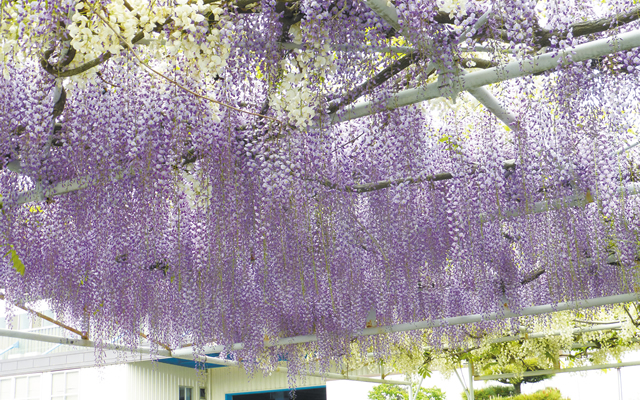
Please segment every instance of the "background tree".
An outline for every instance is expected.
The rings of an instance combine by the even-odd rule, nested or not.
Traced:
[[[369,391],[368,396],[369,400],[446,400],[446,395],[440,389],[435,387],[429,388],[420,387],[413,399],[409,399],[409,394],[405,388],[394,385],[383,384],[375,387]]]
[[[547,347],[537,352],[532,352],[529,346],[525,346],[524,341],[514,341],[516,342],[498,343],[491,344],[487,350],[480,352],[474,352],[473,357],[474,367],[477,367],[483,375],[487,375],[511,373],[521,373],[531,371],[537,371],[556,368],[559,368],[559,358],[558,349],[555,349],[543,340],[535,344],[540,343]],[[552,378],[553,374],[533,376],[532,377],[517,376],[513,378],[503,379],[498,379],[499,382],[513,385],[516,394],[520,394],[522,384],[527,383],[533,383]]]

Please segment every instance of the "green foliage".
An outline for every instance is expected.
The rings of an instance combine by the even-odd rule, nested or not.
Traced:
[[[478,389],[474,390],[474,400],[489,400],[495,398],[499,398],[511,396],[515,395],[515,389],[511,386],[490,386],[483,389]],[[467,400],[467,393],[463,391],[462,398],[465,400]]]
[[[406,389],[393,385],[384,384],[382,385],[378,385],[369,392],[368,397],[371,400],[409,400],[409,395]],[[436,387],[430,388],[420,388],[414,400],[446,400],[446,394]]]
[[[476,367],[485,375],[515,373],[516,377],[504,379],[498,379],[499,382],[514,385],[515,393],[519,394],[522,383],[532,383],[551,378],[551,374],[528,377],[518,376],[521,372],[543,370],[555,368],[559,361],[559,348],[553,340],[541,339],[494,343],[484,347],[482,351],[478,351],[473,354]]]
[[[430,368],[431,363],[433,360],[433,356],[430,350],[428,349],[423,352],[423,362],[418,369],[418,373],[423,379],[429,377],[431,377],[432,372]]]
[[[431,388],[420,388],[419,392],[417,393],[416,400],[445,400],[446,396],[444,392],[438,388],[433,387]]]
[[[570,399],[563,398],[559,390],[555,388],[545,388],[544,390],[540,390],[531,394],[521,394],[515,395],[513,387],[505,386],[492,386],[482,389],[474,390],[474,396],[475,400],[490,400],[494,399],[507,400],[568,400]],[[467,400],[466,392],[461,395],[464,400]]]
[[[10,255],[11,259],[12,264],[13,262],[13,267],[16,271],[22,275],[26,274],[25,273],[25,267],[23,263],[20,259],[15,249],[14,249],[12,245],[10,251],[5,255]]]
[[[522,394],[511,397],[504,398],[504,400],[570,400],[566,398],[563,398],[559,390],[555,388],[546,388],[530,394]]]
[[[408,400],[408,394],[405,389],[394,385],[383,384],[375,387],[369,392],[368,397],[371,400]]]

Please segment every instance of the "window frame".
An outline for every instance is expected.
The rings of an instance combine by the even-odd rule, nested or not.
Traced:
[[[42,388],[42,380],[43,378],[42,373],[35,373],[37,374],[18,375],[14,376],[0,377],[0,381],[10,381],[10,389],[9,396],[8,400],[14,400],[18,399],[16,391],[16,380],[22,378],[27,378],[27,398],[20,398],[20,400],[39,400],[43,397]],[[29,397],[29,381],[33,378],[37,378],[40,380],[39,385],[38,394],[33,397]]]
[[[193,395],[194,391],[192,386],[185,386],[179,385],[178,390],[178,400],[194,400],[194,399]],[[181,391],[184,390],[184,397],[181,397]],[[187,391],[188,390],[189,395],[187,398]]]
[[[69,400],[70,397],[77,399],[79,398],[79,392],[80,372],[79,368],[74,370],[55,371],[51,373],[51,378],[49,392],[48,400]],[[54,376],[56,375],[63,375],[64,387],[64,393],[60,394],[54,394],[53,386]],[[67,376],[74,373],[77,374],[77,384],[75,389],[75,393],[69,393],[67,385]]]

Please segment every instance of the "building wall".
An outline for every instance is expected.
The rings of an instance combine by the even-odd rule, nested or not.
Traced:
[[[243,368],[228,367],[211,369],[205,372],[189,368],[147,361],[125,363],[95,367],[95,359],[81,363],[57,363],[40,368],[34,367],[17,370],[11,375],[8,369],[5,376],[0,375],[0,400],[178,400],[180,386],[192,388],[192,400],[200,400],[200,388],[204,388],[206,395],[205,400],[227,400],[225,396],[231,394],[280,390],[288,390],[290,387],[286,373],[275,373],[267,377],[259,370],[252,376],[247,375]],[[296,383],[298,388],[327,386],[323,378],[316,377],[298,377]],[[367,375],[373,372],[364,369],[350,372],[354,375]],[[18,362],[7,360],[5,364]],[[93,352],[79,355],[93,355]],[[32,360],[26,359],[19,362],[26,362]],[[54,355],[58,358],[65,355]]]
[[[63,346],[75,351],[60,353],[52,353],[45,355],[15,358],[7,360],[0,360],[0,377],[7,376],[25,375],[29,374],[53,371],[88,368],[94,368],[98,363],[94,349],[83,349],[79,350],[75,349],[71,346]],[[149,359],[148,355],[144,355],[119,354],[118,352],[108,350],[103,352],[100,363],[103,367],[111,365],[118,365],[128,362],[145,361]]]
[[[130,364],[122,364],[118,365],[112,365],[99,368],[83,368],[79,370],[78,393],[78,400],[128,400],[132,398],[128,394],[128,387],[131,383],[129,376]]]
[[[9,376],[0,378],[0,400],[115,400],[126,400],[126,384],[128,365],[117,365],[96,368],[72,369],[60,371],[45,372],[25,375]]]
[[[207,379],[206,372],[199,372],[194,369],[170,365],[161,363],[141,362],[128,364],[128,400],[178,400],[179,386],[189,387],[193,389],[193,395],[192,400],[199,400],[199,388],[207,387]]]
[[[257,371],[253,376],[246,375],[244,368],[217,368],[209,370],[207,386],[207,400],[225,400],[225,395],[234,393],[268,391],[273,390],[290,389],[286,373],[276,373],[265,377],[261,371]],[[314,377],[300,377],[297,381],[298,388],[309,387],[325,386],[325,379]]]

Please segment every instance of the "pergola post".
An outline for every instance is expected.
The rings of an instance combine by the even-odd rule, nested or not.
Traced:
[[[621,367],[619,367],[615,369],[617,369],[618,387],[619,396],[619,400],[623,400],[622,382],[621,371]]]
[[[469,381],[468,386],[468,400],[474,400],[474,394],[473,379],[474,375],[473,366],[473,362],[469,359],[468,366],[468,377]]]

